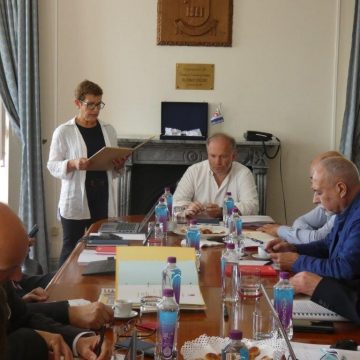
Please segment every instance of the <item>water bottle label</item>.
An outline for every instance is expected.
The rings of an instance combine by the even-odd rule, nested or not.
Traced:
[[[159,311],[159,327],[158,331],[160,331],[161,345],[161,356],[167,358],[171,358],[173,351],[177,322],[178,315],[176,311],[171,312],[169,311]]]
[[[283,325],[285,329],[287,329],[291,323],[292,318],[293,298],[293,290],[291,289],[275,289],[274,300],[274,306],[279,316],[280,320]]]
[[[187,233],[187,240],[188,246],[193,247],[197,250],[199,250],[200,246],[200,234],[199,230],[193,230],[189,229]]]
[[[236,219],[235,222],[234,227],[235,227],[234,231],[235,231],[237,236],[241,235],[242,233],[242,220],[240,219]]]
[[[156,221],[162,224],[163,226],[163,231],[166,232],[167,230],[167,221],[168,223],[167,215],[165,216],[156,216]]]
[[[181,273],[173,273],[172,280],[172,286],[174,293],[175,300],[177,303],[178,305],[180,302],[180,297],[181,279]]]

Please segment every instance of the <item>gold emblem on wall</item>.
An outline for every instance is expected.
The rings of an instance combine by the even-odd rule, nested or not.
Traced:
[[[199,90],[214,90],[214,64],[199,64],[181,63],[177,63],[176,66],[176,89]]]
[[[209,46],[232,46],[232,30],[233,0],[158,0],[158,17],[157,40],[158,45],[186,45]]]

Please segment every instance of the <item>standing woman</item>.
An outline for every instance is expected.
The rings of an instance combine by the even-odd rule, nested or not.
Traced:
[[[78,115],[55,129],[52,140],[47,166],[51,174],[55,177],[61,179],[61,190],[59,204],[59,210],[63,231],[63,245],[60,257],[59,264],[61,266],[74,248],[78,240],[84,235],[85,229],[98,220],[117,216],[117,205],[118,201],[117,190],[117,179],[120,170],[123,166],[126,159],[119,159],[114,162],[114,168],[107,171],[87,171],[89,164],[89,158],[104,146],[117,147],[117,136],[114,128],[98,119],[99,112],[105,105],[102,101],[103,90],[96,84],[85,79],[77,87],[75,91],[75,104],[78,109]]]

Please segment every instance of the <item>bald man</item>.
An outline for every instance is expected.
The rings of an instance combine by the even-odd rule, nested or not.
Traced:
[[[186,213],[191,216],[205,213],[212,217],[222,217],[222,208],[224,199],[227,192],[230,192],[241,215],[254,215],[258,213],[259,206],[258,195],[253,174],[247,167],[235,161],[236,151],[236,143],[234,138],[223,133],[217,133],[208,138],[207,143],[207,148],[208,160],[197,163],[188,168],[179,182],[173,197],[173,206],[187,206]]]
[[[324,209],[322,205],[319,205],[307,213],[297,218],[294,222],[292,226],[281,225],[277,224],[267,224],[262,226],[258,230],[280,238],[290,243],[297,244],[305,244],[310,242],[324,239],[330,232],[333,226],[336,215]],[[318,162],[326,158],[342,156],[342,154],[337,151],[328,151],[318,155],[312,160],[310,168],[310,179],[312,178],[313,168]]]
[[[314,202],[321,205],[328,211],[337,214],[332,231],[324,239],[307,244],[293,245],[278,239],[271,241],[267,244],[266,249],[275,263],[279,264],[281,269],[295,272],[306,271],[322,276],[332,277],[338,279],[349,279],[360,278],[360,187],[359,174],[354,164],[350,161],[342,157],[331,157],[320,161],[313,167],[312,182],[312,188],[314,192]]]
[[[28,238],[20,219],[4,204],[0,203],[0,283],[6,291],[7,301],[9,312],[7,331],[7,347],[5,359],[25,359],[48,360],[48,351],[52,351],[55,360],[60,360],[61,354],[64,360],[73,359],[73,355],[80,356],[85,359],[108,359],[110,355],[110,345],[106,340],[103,344],[100,356],[95,355],[94,351],[100,336],[95,336],[92,332],[59,323],[43,315],[28,310],[25,303],[18,296],[15,292],[11,281],[19,281],[21,277],[21,266],[28,252]]]

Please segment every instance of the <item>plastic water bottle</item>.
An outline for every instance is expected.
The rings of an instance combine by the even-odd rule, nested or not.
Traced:
[[[239,282],[238,275],[238,256],[235,250],[235,243],[227,243],[226,248],[221,258],[221,263],[222,285],[222,297],[223,301],[231,302],[235,302],[239,300],[238,287]]]
[[[174,298],[173,289],[163,289],[163,296],[162,300],[158,303],[157,308],[157,314],[158,326],[157,333],[156,350],[156,354],[155,358],[159,360],[165,360],[176,359],[177,355],[176,351],[177,335],[178,319],[179,307]]]
[[[173,196],[170,191],[170,187],[165,187],[164,193],[163,196],[167,205],[169,214],[168,222],[168,226],[167,230],[170,231],[174,231],[176,227],[176,222],[173,217]]]
[[[170,187],[165,187],[164,191],[164,195],[163,195],[165,198],[169,213],[169,219],[171,216],[172,212],[173,200],[173,196],[170,191]]]
[[[293,302],[294,290],[292,286],[289,281],[289,272],[280,272],[279,279],[278,283],[274,285],[273,290],[274,303],[274,307],[278,314],[281,322],[283,326],[287,333],[289,339],[292,339],[293,335],[292,315],[293,307]]]
[[[173,289],[174,295],[175,300],[178,305],[180,301],[181,276],[181,270],[177,267],[176,262],[176,257],[168,257],[167,260],[167,265],[163,271],[162,274],[162,291],[163,291],[167,288]]]
[[[242,341],[242,332],[239,330],[231,330],[229,334],[231,341],[224,349],[222,349],[221,355],[221,359],[224,360],[231,360],[235,359],[240,360],[248,360],[249,358],[249,352],[247,347]]]
[[[231,192],[227,192],[223,203],[223,220],[225,227],[228,227],[228,222],[230,215],[231,217],[231,212],[234,206],[234,200],[231,195]]]
[[[235,247],[238,254],[238,257],[241,258],[244,254],[244,239],[242,233],[243,224],[240,216],[239,211],[235,206],[232,210],[232,214],[230,219],[229,222],[229,230],[230,238],[229,240],[234,242],[235,243]]]
[[[186,236],[186,242],[188,247],[193,247],[195,248],[196,256],[196,263],[197,269],[199,272],[200,268],[200,255],[201,257],[200,248],[200,240],[201,236],[199,227],[197,225],[197,221],[195,220],[191,220],[190,225],[187,231]]]
[[[156,222],[158,223],[155,223],[154,232],[154,237],[156,244],[161,245],[162,245],[164,241],[164,236],[163,225],[164,224]]]
[[[165,235],[167,231],[167,226],[169,217],[169,213],[168,208],[166,204],[165,199],[164,197],[160,197],[159,201],[155,208],[155,216],[156,222],[163,224],[163,229]]]

